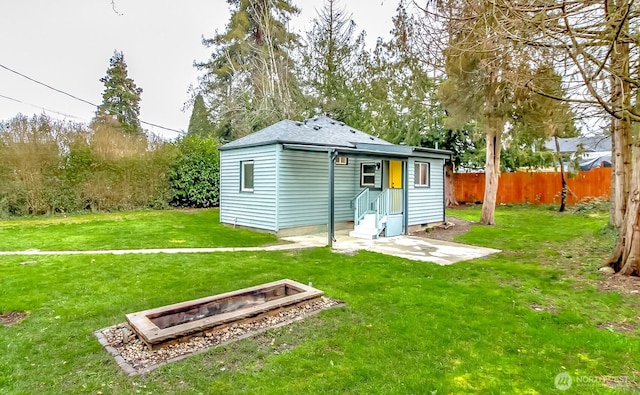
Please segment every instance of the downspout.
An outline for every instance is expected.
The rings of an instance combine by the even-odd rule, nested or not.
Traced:
[[[408,194],[409,189],[408,164],[409,158],[403,161],[402,177],[403,177],[403,204],[403,226],[405,235],[409,235],[409,226],[408,222],[409,210],[409,203],[408,199],[409,193]]]
[[[275,160],[276,164],[275,169],[276,174],[275,175],[276,182],[275,183],[275,198],[276,202],[275,207],[275,231],[276,233],[280,231],[280,161],[281,153],[283,146],[279,144],[276,147],[276,155]]]
[[[442,177],[443,187],[442,191],[443,213],[443,224],[446,224],[446,173],[446,159],[443,164],[442,173]]]
[[[328,151],[329,183],[328,202],[328,229],[327,233],[328,241],[327,245],[332,248],[333,241],[335,241],[334,234],[335,236],[335,231],[334,214],[335,208],[334,187],[335,189],[334,180],[335,177],[334,172],[334,167],[335,159],[337,156],[335,149],[333,149]]]

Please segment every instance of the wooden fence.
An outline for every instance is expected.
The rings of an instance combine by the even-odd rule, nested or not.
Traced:
[[[561,196],[561,176],[559,172],[516,172],[512,173],[501,173],[497,198],[497,203],[521,203],[544,204],[559,203]],[[569,189],[567,196],[567,204],[573,204],[588,197],[598,197],[609,198],[611,185],[611,168],[597,168],[589,171],[581,172],[566,178]],[[485,173],[455,173],[454,180],[455,196],[458,202],[482,202],[484,194]]]

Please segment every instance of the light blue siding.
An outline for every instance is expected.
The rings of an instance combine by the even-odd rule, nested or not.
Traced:
[[[263,146],[249,147],[221,151],[220,208],[220,218],[223,223],[234,224],[277,232],[283,229],[328,224],[328,154],[324,152],[302,151],[285,149],[278,143]],[[408,225],[438,222],[444,220],[444,208],[443,159],[420,159],[410,158],[408,164],[408,193]],[[352,198],[364,188],[360,186],[361,163],[381,163],[380,169],[376,170],[375,189],[385,187],[388,182],[383,170],[388,171],[388,165],[381,159],[358,158],[350,157],[347,165],[335,165],[335,222],[353,221],[353,211],[350,206]],[[254,192],[240,192],[240,175],[241,161],[254,161]],[[414,186],[414,165],[416,161],[430,163],[430,184],[428,188]]]
[[[277,185],[277,151],[280,146],[274,144],[265,146],[243,148],[231,150],[221,150],[220,203],[220,219],[222,223],[234,224],[273,231],[278,231],[276,219],[277,215],[276,195]],[[241,161],[254,160],[254,192],[240,192],[240,173]]]
[[[328,154],[324,152],[310,152],[290,150],[285,149],[280,152],[279,181],[278,224],[280,229],[303,226],[327,224],[328,220],[329,185],[328,174]],[[359,169],[349,157],[348,165],[335,165],[334,189],[335,207],[335,221],[340,222],[353,220],[353,213],[350,207],[350,201],[356,194],[352,178],[359,176]]]
[[[444,221],[444,192],[443,173],[444,159],[417,159],[411,158],[408,162],[408,212],[408,225],[424,224]],[[414,187],[414,166],[416,161],[430,163],[430,187]]]
[[[353,221],[354,212],[351,206],[351,201],[361,189],[354,187],[353,180],[355,178],[359,178],[359,166],[353,158],[348,158],[348,165],[335,165],[334,178],[335,222],[340,222]]]

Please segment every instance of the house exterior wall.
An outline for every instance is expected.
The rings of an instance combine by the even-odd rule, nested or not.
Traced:
[[[274,144],[265,146],[251,147],[220,151],[220,219],[221,223],[233,224],[272,231],[277,231],[277,158],[279,154],[279,146]],[[240,192],[241,162],[250,160],[254,161],[254,192]]]
[[[324,152],[285,150],[280,151],[279,181],[278,224],[279,229],[316,225],[327,224],[328,220],[328,181],[328,154]],[[350,201],[356,194],[353,182],[353,177],[359,177],[359,169],[356,173],[356,166],[350,157],[347,165],[334,165],[334,176],[335,222],[341,222],[353,220],[353,212],[350,207]]]
[[[220,222],[277,232],[284,229],[326,224],[328,220],[328,154],[324,152],[301,151],[285,149],[280,144],[241,148],[221,151],[220,206]],[[408,185],[403,185],[408,191],[408,224],[413,225],[444,221],[444,206],[443,159],[421,159],[409,158],[408,163]],[[335,223],[354,221],[351,201],[364,187],[360,186],[361,164],[381,162],[381,167],[376,172],[374,192],[388,185],[388,166],[385,161],[372,159],[349,157],[347,165],[334,165]],[[254,192],[242,192],[240,187],[241,179],[241,161],[254,161]],[[430,187],[414,187],[414,165],[416,161],[430,163]]]
[[[376,190],[381,191],[383,184],[383,165],[384,161],[381,159],[357,158],[349,158],[349,164],[354,163],[353,169],[355,173],[351,181],[354,187],[354,195],[352,198],[366,187],[361,186],[361,164],[373,164],[380,163],[380,168],[376,170],[375,175],[375,187],[367,187],[375,191]]]
[[[421,159],[410,158],[408,162],[408,224],[412,225],[425,224],[444,221],[445,217],[444,206],[444,179],[444,159]],[[415,161],[430,163],[429,179],[430,183],[429,187],[416,187],[414,184]]]

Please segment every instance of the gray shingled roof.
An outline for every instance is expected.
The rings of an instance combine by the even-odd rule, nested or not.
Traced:
[[[592,136],[590,137],[560,138],[559,139],[560,152],[565,153],[570,153],[578,151],[578,145],[582,145],[582,150],[586,152],[611,151],[611,136]],[[554,151],[556,151],[555,141],[552,139],[545,143],[545,148]]]
[[[302,122],[297,122],[289,120],[283,120],[266,128],[244,137],[224,145],[220,149],[222,150],[253,146],[258,146],[279,143],[352,148],[356,148],[356,145],[364,143],[389,146],[393,144],[358,130],[325,116],[318,116]]]

